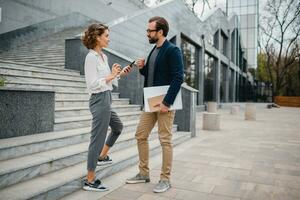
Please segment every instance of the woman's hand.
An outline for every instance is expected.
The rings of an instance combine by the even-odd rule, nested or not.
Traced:
[[[112,67],[111,73],[110,75],[106,77],[106,83],[108,83],[112,81],[114,79],[119,75],[120,75],[121,70],[121,66],[119,64],[115,63],[114,63]]]
[[[121,65],[117,63],[114,63],[112,67],[112,73],[111,74],[114,78],[118,76],[116,75],[119,75],[121,71]]]
[[[124,67],[120,73],[120,76],[125,76],[129,74],[131,72],[132,68],[130,65],[126,65],[128,66]]]

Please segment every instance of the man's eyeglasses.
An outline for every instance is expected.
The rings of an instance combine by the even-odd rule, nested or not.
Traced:
[[[153,32],[157,32],[159,30],[155,29],[151,30],[152,29],[147,29],[146,32],[149,33]]]

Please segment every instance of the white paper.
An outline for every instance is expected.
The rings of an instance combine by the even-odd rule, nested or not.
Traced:
[[[167,85],[168,86],[163,86],[149,87],[145,87],[144,90],[144,96],[145,112],[150,112],[149,104],[148,103],[148,98],[165,94],[167,94],[167,93],[169,86]],[[177,95],[173,104],[173,105],[170,106],[169,110],[178,110],[182,109],[182,102],[181,89],[180,89]]]

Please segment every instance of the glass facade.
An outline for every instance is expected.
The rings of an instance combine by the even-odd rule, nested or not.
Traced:
[[[228,75],[229,77],[228,76],[229,86],[229,96],[228,100],[229,102],[233,102],[234,100],[233,95],[234,79],[234,70],[230,69],[230,71]]]
[[[216,60],[211,56],[209,54],[205,53],[205,57],[204,74],[204,101],[213,101],[214,99],[214,90],[215,72]]]
[[[221,44],[220,48],[220,52],[227,57],[228,57],[228,38],[221,30],[221,37],[220,40],[221,38],[220,46]]]
[[[223,63],[221,63],[220,76],[220,101],[222,102],[226,102],[226,88],[227,72],[227,65],[226,65]]]
[[[258,12],[259,4],[258,0],[228,0],[228,14],[236,13],[239,17],[240,22],[241,26],[240,29],[241,37],[241,41],[246,50],[245,52],[245,56],[247,60],[248,67],[256,68],[257,66],[257,59],[258,37],[258,17],[259,13]],[[225,9],[227,8],[222,6],[224,11],[227,10]]]
[[[213,39],[213,46],[217,49],[219,49],[219,31],[218,31],[214,34]]]
[[[197,62],[196,60],[197,58],[197,50],[196,46],[191,43],[187,40],[183,38],[182,39],[181,46],[183,54],[184,68],[184,81],[190,86],[196,89],[198,89],[198,80],[197,82],[198,77],[196,75],[198,71],[196,66]]]

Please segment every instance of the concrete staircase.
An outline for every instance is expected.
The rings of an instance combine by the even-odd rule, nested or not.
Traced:
[[[4,76],[6,80],[5,88],[16,88],[51,89],[55,91],[55,123],[53,132],[44,133],[0,140],[0,199],[59,199],[73,192],[81,189],[82,180],[86,174],[86,163],[90,132],[91,116],[88,107],[88,100],[89,96],[87,92],[84,77],[76,71],[64,69],[64,39],[78,33],[81,28],[74,28],[17,48],[0,54],[0,75]],[[113,93],[113,108],[119,115],[124,125],[123,132],[109,154],[115,162],[111,165],[97,168],[97,174],[99,178],[106,177],[121,170],[126,167],[138,163],[138,154],[134,135],[141,112],[141,105],[131,105],[129,99],[119,97],[119,93]],[[157,134],[157,126],[149,139],[151,155],[156,154],[161,150]],[[177,132],[177,125],[173,126],[173,144],[175,145],[189,139],[191,133],[185,132]]]
[[[83,31],[84,29],[82,26],[77,28],[70,28],[43,38],[39,38],[35,41],[31,43],[22,45],[11,50],[0,53],[0,59],[18,62],[21,62],[29,64],[36,64],[40,66],[43,66],[55,68],[64,68],[65,58],[65,39],[74,37],[77,34]]]

